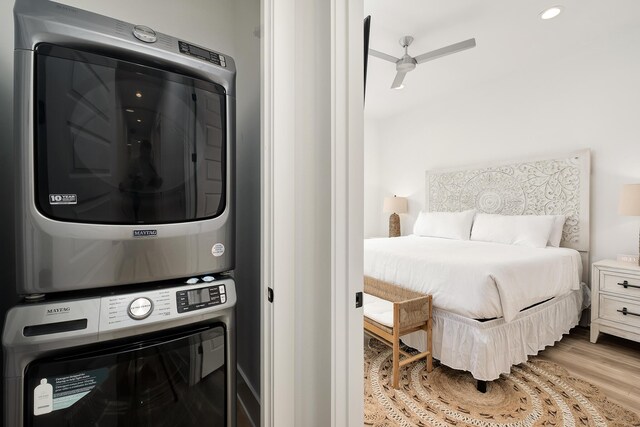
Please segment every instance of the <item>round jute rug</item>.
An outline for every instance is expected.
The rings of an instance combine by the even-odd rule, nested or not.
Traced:
[[[621,427],[640,426],[639,416],[607,400],[596,387],[583,380],[570,376],[566,370],[557,364],[533,358],[529,362],[513,367],[511,373],[489,383],[485,395],[476,390],[476,383],[469,373],[451,369],[445,366],[434,364],[434,370],[427,375],[424,362],[416,362],[401,369],[400,387],[397,391],[391,387],[391,349],[372,338],[365,350],[365,425],[379,427],[404,426],[462,427],[471,426],[475,427],[578,426],[610,426]]]

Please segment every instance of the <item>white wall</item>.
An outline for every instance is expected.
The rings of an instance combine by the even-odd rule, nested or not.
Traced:
[[[180,2],[165,0],[142,0],[138,1],[122,0],[61,0],[66,4],[133,23],[147,25],[156,30],[207,47],[229,54],[235,59],[238,70],[237,81],[237,209],[237,295],[238,363],[253,391],[260,391],[260,296],[259,269],[260,150],[259,83],[260,56],[257,32],[260,22],[260,0],[191,0]],[[3,149],[0,160],[3,182],[9,175],[10,158],[6,149],[10,145],[13,67],[13,1],[1,0],[0,5],[0,141]],[[13,230],[8,227],[1,227],[2,254],[12,254],[10,241]],[[0,273],[4,283],[14,283],[4,262]],[[2,209],[2,224],[11,224],[8,209]],[[2,186],[2,199],[12,199],[6,193],[6,187]]]
[[[330,3],[312,0],[296,0],[295,83],[295,139],[300,142],[295,149],[295,175],[294,194],[296,205],[294,212],[296,224],[291,224],[296,239],[295,276],[297,287],[295,293],[295,403],[295,426],[331,426],[331,374],[332,363],[331,332],[331,241],[331,186],[327,184],[331,173],[331,157],[330,144],[331,138],[330,93],[327,89],[331,86],[329,62],[330,43],[329,32]],[[277,187],[273,191],[283,190]]]
[[[377,171],[381,195],[368,194],[382,202],[382,197],[394,194],[409,197],[409,213],[402,216],[402,233],[409,235],[418,212],[424,207],[425,170],[468,165],[503,159],[507,160],[560,153],[587,148],[592,149],[591,214],[591,250],[592,260],[615,256],[619,253],[637,253],[639,218],[623,217],[616,214],[620,187],[624,183],[640,182],[640,49],[640,26],[615,32],[553,63],[544,63],[464,92],[452,91],[448,96],[438,99],[425,99],[423,107],[386,120],[378,120],[377,140],[369,141],[369,145],[376,144],[379,161]],[[384,236],[387,226],[386,219],[379,216],[380,209],[367,209],[365,225],[377,221],[379,233]]]
[[[382,203],[383,198],[380,187],[380,168],[382,167],[379,156],[378,126],[376,120],[365,120],[364,127],[364,207],[365,215],[363,223],[365,238],[386,236],[386,234],[380,234],[380,220],[382,212]]]

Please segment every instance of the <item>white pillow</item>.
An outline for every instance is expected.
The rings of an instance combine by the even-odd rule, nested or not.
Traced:
[[[547,244],[549,246],[555,247],[559,247],[561,242],[563,229],[566,219],[566,215],[547,215],[553,218],[553,223]]]
[[[474,216],[476,211],[474,210],[469,210],[462,212],[420,212],[419,216],[414,225],[413,234],[421,236],[436,237],[463,240],[469,240]]]
[[[474,222],[470,240],[502,243],[509,244],[533,247],[546,247],[549,239],[554,220],[553,216],[544,216],[526,215],[518,216],[487,214],[477,214]]]

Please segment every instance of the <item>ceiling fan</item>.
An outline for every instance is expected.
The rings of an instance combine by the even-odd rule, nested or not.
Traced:
[[[476,47],[476,42],[474,38],[450,45],[413,57],[408,54],[408,46],[413,42],[414,38],[410,36],[404,36],[399,41],[400,45],[405,49],[405,53],[400,59],[393,56],[373,49],[369,49],[369,54],[379,58],[396,64],[397,73],[390,88],[395,89],[401,88],[403,80],[406,74],[414,69],[419,64],[440,58],[444,56],[472,48]]]

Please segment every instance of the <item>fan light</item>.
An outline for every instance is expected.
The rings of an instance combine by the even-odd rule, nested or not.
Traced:
[[[546,20],[551,19],[556,17],[562,12],[564,8],[561,6],[555,6],[548,8],[541,12],[540,14],[540,18],[544,20]]]

